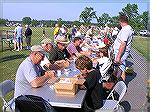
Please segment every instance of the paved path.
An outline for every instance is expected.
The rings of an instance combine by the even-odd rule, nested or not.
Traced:
[[[128,64],[131,65],[133,64],[134,71],[135,73],[131,76],[128,75],[127,78],[126,82],[127,82],[128,87],[127,92],[124,97],[121,104],[125,107],[126,112],[143,112],[142,110],[142,106],[144,103],[146,98],[145,95],[146,97],[147,87],[146,89],[147,85],[146,80],[148,79],[148,75],[150,75],[150,71],[149,73],[150,67],[150,63],[147,62],[136,50],[132,49],[131,56],[132,54],[133,59],[131,58],[129,59]],[[144,112],[146,112],[145,110]]]

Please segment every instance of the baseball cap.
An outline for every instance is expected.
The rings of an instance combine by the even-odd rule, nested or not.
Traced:
[[[34,51],[39,52],[43,54],[45,54],[46,53],[44,49],[43,50],[42,46],[38,45],[35,45],[31,47],[31,51]]]

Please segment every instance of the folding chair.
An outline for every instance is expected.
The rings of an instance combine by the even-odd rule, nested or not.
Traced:
[[[106,100],[104,100],[104,104],[103,107],[95,111],[96,112],[112,112],[118,109],[119,105],[119,103],[125,94],[125,93],[127,89],[127,88],[124,82],[123,81],[119,81],[119,83],[118,81],[116,85],[115,85],[113,89],[108,96]],[[113,99],[110,99],[111,98]]]
[[[14,91],[15,85],[13,81],[11,80],[6,80],[1,83],[0,84],[0,96],[3,102],[3,109],[2,107],[3,112],[8,111],[9,111],[13,112],[15,109],[15,102],[13,98],[13,96],[8,102],[5,97],[8,93],[9,93],[13,91]]]

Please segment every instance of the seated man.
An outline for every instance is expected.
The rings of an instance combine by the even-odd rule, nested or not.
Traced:
[[[70,58],[70,54],[68,52],[66,48],[68,43],[70,42],[66,39],[64,39],[66,38],[62,36],[58,36],[57,41],[56,39],[57,45],[56,47],[52,49],[51,53],[49,55],[49,60],[54,62],[60,60],[65,60],[66,58],[69,59]]]
[[[95,69],[93,69],[92,64],[92,60],[86,56],[83,55],[78,58],[77,59],[75,62],[76,68],[80,70],[82,74],[83,75],[81,75],[77,77],[84,78],[85,78],[86,82],[85,80],[84,84],[80,87],[84,88],[83,87],[87,89],[87,93],[85,98],[85,102],[87,105],[89,107],[94,110],[97,109],[101,108],[103,105],[103,92],[102,83],[99,83],[99,79],[101,78],[101,74],[100,74],[99,70]],[[88,111],[90,110],[86,110],[84,111]],[[84,108],[86,108],[85,106]]]
[[[50,40],[52,39],[46,38],[41,41],[41,45],[46,52],[46,54],[43,61],[41,61],[41,64],[40,64],[43,69],[50,70],[48,69],[53,70],[57,70],[63,68],[65,63],[65,60],[61,61],[63,62],[58,61],[58,63],[54,63],[56,60],[57,54],[56,56],[54,55],[58,53],[55,51],[57,50],[54,50],[52,41]],[[56,57],[53,58],[51,57],[54,56]],[[60,57],[62,57],[65,55],[63,54],[64,55]],[[58,57],[57,60],[59,57],[58,55]]]
[[[42,68],[41,68],[39,64],[40,64],[40,63],[43,59],[45,54],[44,49],[39,45],[35,45],[31,47],[32,52],[30,53],[29,57],[26,58],[20,65],[17,71],[15,85],[15,89],[14,96],[15,98],[25,93],[30,89],[33,87],[36,88],[44,85],[45,82],[50,79],[54,77],[55,77],[55,73],[54,71],[50,71],[44,72]]]
[[[56,47],[52,49],[51,53],[49,53],[49,58],[50,62],[54,64],[58,64],[61,68],[65,68],[69,66],[69,60],[67,60],[71,57],[66,48],[68,43],[70,42],[63,36],[58,36],[56,40],[57,44],[57,46]]]
[[[72,42],[68,45],[66,49],[67,49],[71,56],[71,57],[75,57],[73,56],[77,57],[81,55],[90,55],[90,52],[86,52],[82,51],[82,49],[80,47],[81,43],[83,42],[81,38],[80,37],[76,37],[72,40],[74,41]]]

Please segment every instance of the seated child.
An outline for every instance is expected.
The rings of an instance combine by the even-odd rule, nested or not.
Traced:
[[[94,110],[97,109],[101,108],[103,105],[103,92],[102,83],[99,83],[99,79],[101,78],[101,74],[100,74],[99,70],[95,69],[93,69],[92,64],[92,60],[88,57],[84,55],[79,57],[78,57],[76,61],[75,62],[76,68],[80,70],[82,74],[83,75],[78,76],[81,78],[85,78],[86,81],[84,82],[83,86],[87,89],[87,93],[85,99],[85,103],[87,106],[88,107]],[[85,110],[88,111],[90,110]]]

